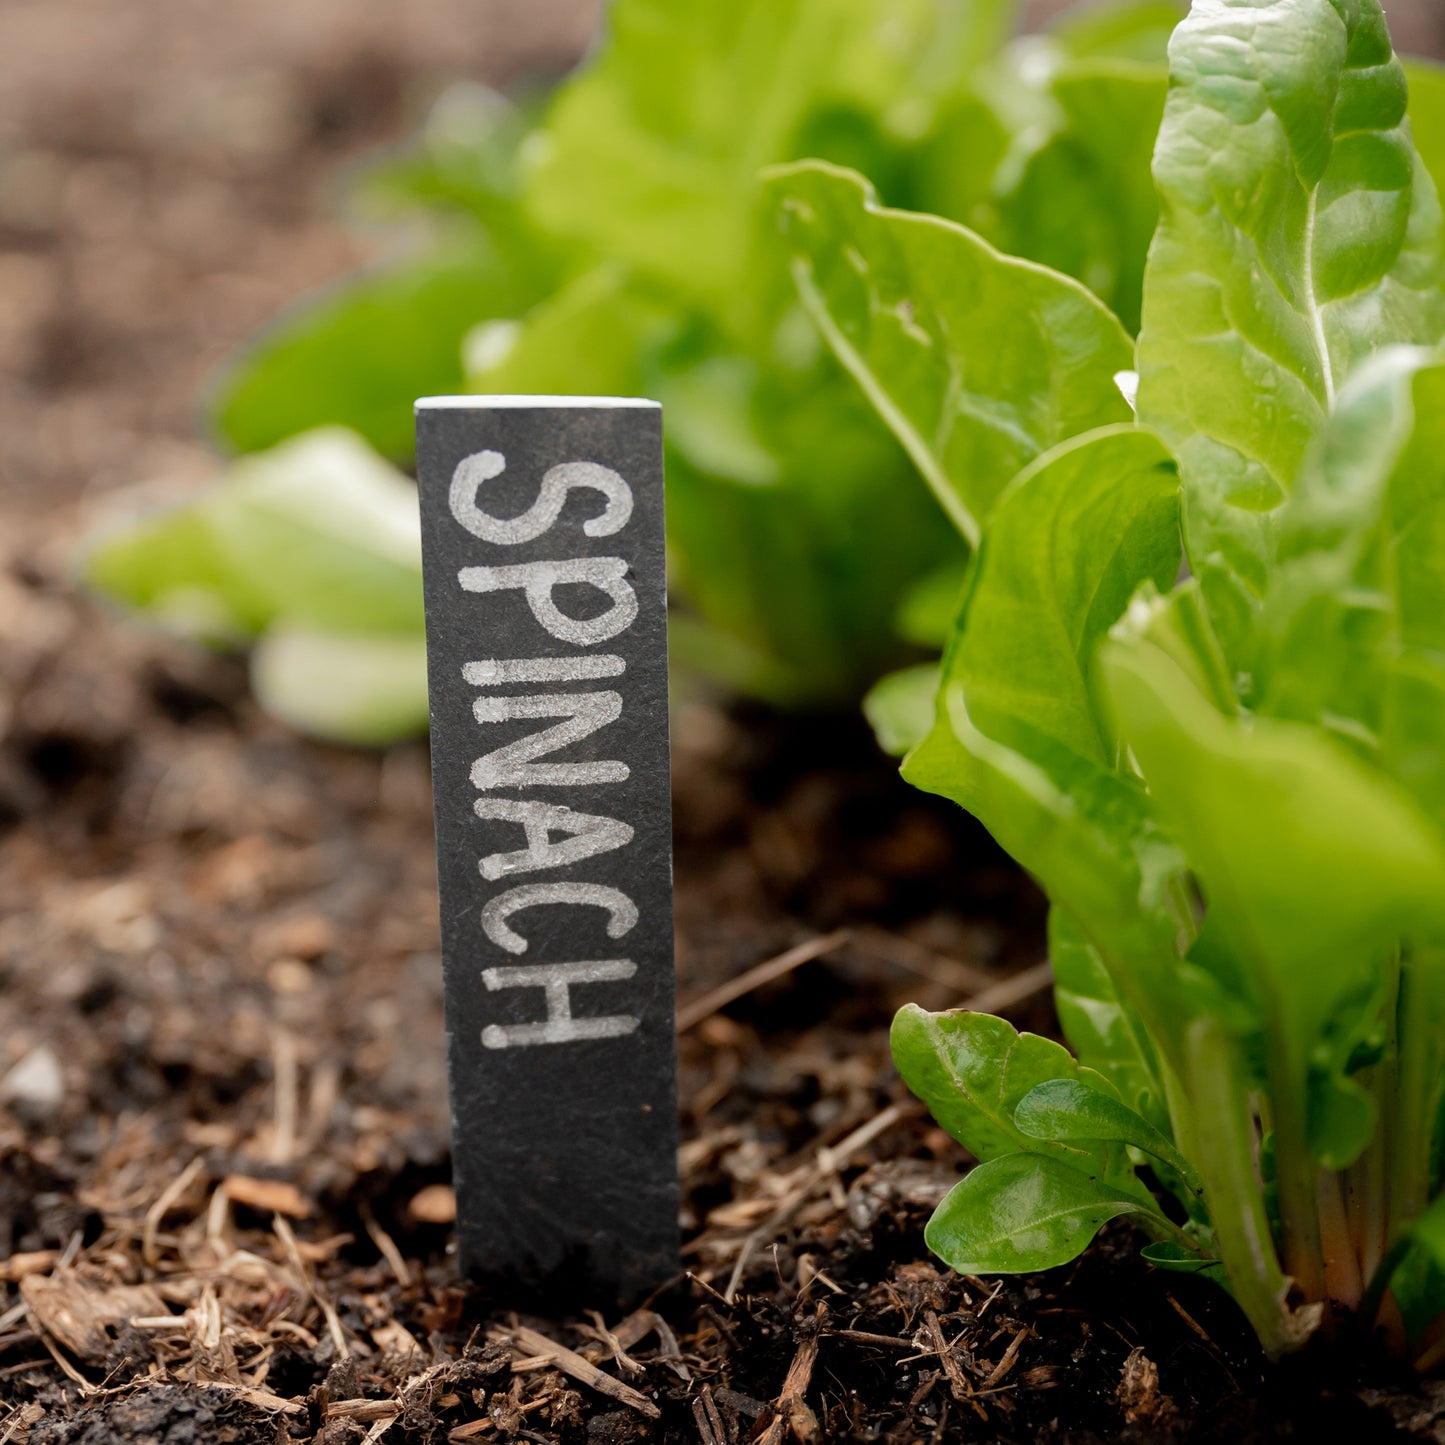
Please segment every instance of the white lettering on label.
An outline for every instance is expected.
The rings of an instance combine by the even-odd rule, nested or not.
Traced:
[[[562,720],[484,754],[472,763],[470,781],[482,795],[472,804],[479,820],[519,825],[526,846],[480,857],[479,872],[487,880],[562,868],[630,845],[636,830],[618,819],[539,801],[489,796],[496,789],[594,785],[625,781],[631,769],[619,760],[537,761],[594,734],[622,716],[622,696],[614,691],[476,698],[472,714],[482,724],[537,718]],[[598,557],[535,561],[519,565],[463,567],[457,575],[462,590],[485,594],[520,589],[534,619],[553,639],[588,649],[624,633],[638,617],[639,605],[624,558]],[[482,508],[483,489],[507,469],[504,454],[486,449],[463,458],[453,472],[448,499],[453,518],[476,537],[510,547],[539,539],[559,520],[572,491],[595,491],[605,502],[601,511],[580,524],[587,537],[607,537],[624,529],[633,514],[633,492],[619,473],[594,462],[567,462],[545,472],[534,503],[513,518],[500,518]],[[542,1022],[486,1025],[481,1040],[489,1050],[623,1036],[639,1028],[639,1018],[623,1014],[574,1018],[571,991],[575,986],[631,979],[638,970],[631,959],[484,968],[482,975],[486,990],[541,989],[546,1003]],[[638,924],[639,909],[623,890],[598,883],[553,881],[516,884],[486,902],[479,913],[482,931],[493,944],[514,955],[527,954],[530,942],[509,922],[514,914],[533,907],[593,907],[605,910],[607,937],[620,940]],[[462,665],[465,682],[480,689],[538,683],[575,683],[623,676],[626,660],[618,654],[581,653],[568,656],[478,660]],[[556,597],[557,588],[590,586],[611,604],[599,615],[582,619],[563,611]],[[542,929],[540,939],[555,937],[555,930]]]
[[[572,1015],[570,989],[576,984],[629,980],[636,973],[636,964],[625,959],[484,969],[482,977],[488,991],[511,988],[543,988],[547,1017],[540,1023],[485,1026],[481,1040],[486,1048],[499,1049],[543,1043],[549,1044],[624,1036],[636,1030],[640,1021],[631,1014],[576,1018]]]
[[[454,518],[475,536],[500,545],[514,545],[534,540],[548,531],[562,513],[570,489],[587,487],[600,493],[607,499],[603,512],[583,523],[584,534],[593,537],[609,536],[621,530],[630,518],[633,506],[632,492],[625,481],[613,470],[592,462],[569,462],[552,467],[544,475],[537,499],[528,510],[510,519],[500,519],[480,509],[476,502],[481,486],[501,475],[506,466],[504,455],[488,449],[463,458],[454,471],[449,493],[449,505]]]
[[[479,723],[502,722],[516,719],[562,717],[564,721],[504,745],[475,760],[470,771],[471,782],[480,792],[506,787],[589,785],[625,781],[631,773],[627,765],[619,761],[540,763],[533,760],[586,737],[619,718],[623,701],[617,692],[603,691],[592,693],[477,698],[472,710]]]
[[[609,654],[585,654],[565,657],[475,661],[463,665],[463,676],[468,683],[481,687],[520,683],[551,682],[570,682],[618,676],[625,672],[625,662],[620,656]]]
[[[484,593],[522,588],[534,618],[555,638],[579,646],[589,646],[609,640],[627,629],[638,616],[638,604],[635,592],[626,578],[627,563],[619,557],[605,557],[549,561],[494,567],[468,567],[460,569],[458,579],[463,590]],[[594,618],[578,619],[561,612],[552,597],[555,587],[571,584],[587,584],[608,595],[613,606]]]
[[[626,846],[634,836],[633,826],[609,817],[578,812],[568,807],[540,802],[486,797],[475,800],[473,809],[480,819],[512,822],[523,826],[527,846],[521,850],[488,854],[479,861],[479,870],[489,882],[514,874],[560,867]],[[567,835],[563,841],[552,842],[553,832]]]
[[[482,930],[492,942],[506,951],[519,955],[528,951],[528,941],[513,929],[508,921],[513,914],[526,908],[549,905],[591,906],[603,909],[610,915],[606,927],[608,937],[618,939],[624,936],[636,925],[639,915],[636,905],[626,894],[615,888],[594,883],[553,882],[518,885],[490,900],[482,909],[480,920]]]

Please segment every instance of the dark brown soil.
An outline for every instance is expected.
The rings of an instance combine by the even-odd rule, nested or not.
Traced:
[[[448,1255],[448,1151],[428,775],[423,747],[365,756],[299,742],[254,711],[240,665],[149,638],[78,597],[68,580],[74,545],[115,486],[141,481],[184,490],[212,468],[192,433],[193,397],[208,368],[285,298],[363,258],[328,217],[337,164],[397,132],[447,76],[506,78],[575,54],[591,16],[588,0],[328,0],[324,3],[51,0],[0,11],[0,432],[5,484],[0,591],[0,1441],[50,1445],[503,1441],[984,1440],[1041,1442],[1445,1438],[1445,1396],[1346,1352],[1275,1369],[1262,1361],[1226,1297],[1142,1265],[1119,1229],[1070,1269],[1004,1283],[953,1278],[928,1260],[920,1235],[928,1210],[968,1161],[902,1094],[886,1057],[887,1020],[906,999],[941,1008],[987,992],[1021,1027],[1054,1028],[1047,995],[1016,980],[1042,958],[1042,900],[967,818],[900,785],[857,723],[726,711],[694,699],[676,716],[679,996],[687,1002],[790,946],[848,929],[814,960],[703,1020],[680,1038],[686,1271],[636,1315],[534,1317],[526,1299],[482,1298],[463,1289]],[[660,1416],[578,1381],[514,1331],[528,1325],[654,1401]]]

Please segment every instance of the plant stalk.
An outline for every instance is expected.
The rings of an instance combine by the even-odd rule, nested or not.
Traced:
[[[1216,1020],[1205,1015],[1191,1022],[1184,1038],[1188,1066],[1187,1101],[1178,1101],[1189,1122],[1180,1132],[1191,1144],[1204,1188],[1219,1255],[1234,1294],[1270,1357],[1277,1357],[1299,1342],[1299,1327],[1293,1322],[1286,1301],[1288,1286],[1272,1237],[1254,1157],[1255,1136],[1244,1065],[1237,1043]]]

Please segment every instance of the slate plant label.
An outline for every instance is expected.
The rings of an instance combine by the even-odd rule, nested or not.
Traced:
[[[556,1297],[632,1299],[677,1270],[675,1040],[661,409],[653,402],[606,398],[435,397],[416,404],[432,749],[459,1244],[463,1271],[484,1281]]]

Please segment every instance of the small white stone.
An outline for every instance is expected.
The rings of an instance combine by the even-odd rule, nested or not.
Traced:
[[[41,1045],[24,1056],[0,1081],[0,1098],[33,1115],[47,1117],[57,1113],[63,1102],[65,1089],[63,1073],[55,1053],[47,1046]]]

